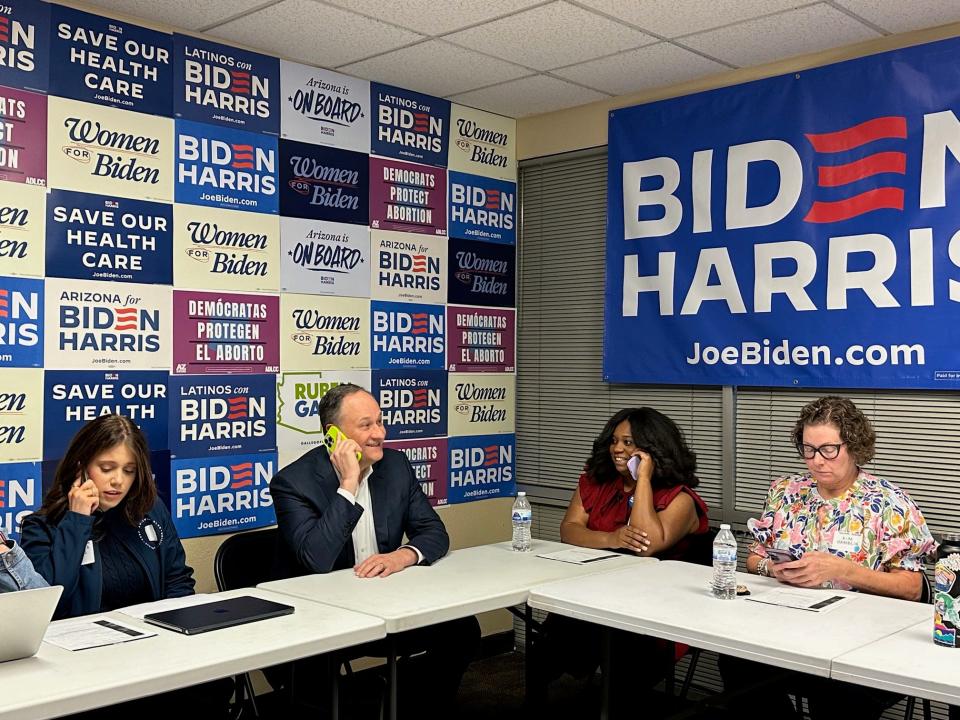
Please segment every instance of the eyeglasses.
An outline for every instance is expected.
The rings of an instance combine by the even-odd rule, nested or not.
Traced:
[[[835,459],[839,454],[840,448],[847,443],[836,443],[824,444],[818,447],[813,446],[805,443],[798,446],[798,453],[805,459],[814,459],[818,451],[824,459],[829,460]]]

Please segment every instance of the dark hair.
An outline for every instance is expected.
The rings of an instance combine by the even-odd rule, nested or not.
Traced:
[[[76,433],[56,469],[53,483],[38,511],[54,523],[59,522],[69,508],[69,492],[80,474],[98,455],[122,443],[130,450],[134,457],[136,468],[135,477],[128,493],[121,502],[124,516],[135,527],[152,507],[156,499],[156,490],[152,475],[148,445],[143,433],[131,419],[122,415],[104,415],[88,423]]]
[[[693,488],[700,484],[696,474],[696,455],[686,444],[682,432],[670,418],[649,407],[621,409],[609,420],[593,444],[592,454],[585,464],[585,471],[597,482],[611,482],[619,476],[610,456],[610,447],[616,427],[625,420],[629,422],[633,440],[636,447],[650,454],[654,462],[653,484],[660,487],[683,485]]]
[[[802,408],[798,419],[793,429],[792,438],[795,447],[800,453],[803,442],[803,431],[806,426],[831,424],[837,427],[842,442],[846,444],[848,451],[858,466],[864,465],[874,458],[876,435],[870,422],[850,399],[838,396],[825,396],[809,403]]]
[[[348,396],[357,392],[368,392],[364,387],[351,383],[342,383],[329,389],[321,399],[318,406],[318,413],[321,423],[321,427],[325,429],[329,425],[335,425],[339,424],[339,416],[343,400]]]

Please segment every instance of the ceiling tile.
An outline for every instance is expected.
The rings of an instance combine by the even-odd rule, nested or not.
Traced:
[[[437,40],[432,40],[356,63],[337,68],[344,72],[374,81],[396,85],[441,97],[528,75],[530,70]]]
[[[211,29],[211,35],[283,57],[323,67],[332,68],[406,45],[421,39],[420,35],[345,11],[308,0],[285,0],[280,3]]]
[[[544,0],[485,0],[481,3],[474,0],[405,0],[389,2],[382,0],[328,0],[329,4],[334,5],[386,21],[417,32],[429,35],[439,35],[506,15],[537,4]]]
[[[616,95],[622,95],[652,88],[675,84],[729,70],[726,66],[712,61],[672,44],[664,42],[612,56],[552,71],[555,75]]]
[[[449,41],[536,69],[546,70],[592,59],[615,52],[653,43],[655,39],[643,33],[565,2],[559,1],[447,36]]]
[[[735,23],[808,4],[810,0],[711,0],[707,2],[700,0],[645,0],[641,2],[634,0],[578,0],[583,4],[664,37],[672,38]]]
[[[196,30],[237,15],[263,4],[265,0],[235,0],[211,2],[199,2],[195,0],[165,0],[161,2],[154,0],[92,0],[91,7],[133,16],[180,29]]]
[[[826,5],[819,4],[808,7],[734,25],[683,38],[683,43],[708,55],[740,67],[749,67],[789,57],[823,50],[880,37],[878,33],[842,12]]]
[[[557,79],[541,75],[537,75],[474,91],[452,96],[450,100],[466,105],[494,112],[511,117],[519,117],[551,111],[583,104],[606,98],[607,95]]]
[[[960,21],[960,4],[954,1],[934,0],[912,0],[908,3],[904,2],[890,2],[890,0],[838,0],[837,4],[843,6],[864,19],[877,25],[890,32],[897,33],[920,29]]]

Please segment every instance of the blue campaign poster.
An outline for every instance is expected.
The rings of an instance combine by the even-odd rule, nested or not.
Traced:
[[[375,370],[372,374],[372,393],[379,403],[390,440],[446,436],[447,432],[447,372],[440,370]]]
[[[56,70],[50,77],[49,92],[54,95],[149,114],[170,117],[173,110],[171,90],[173,80],[172,61],[173,44],[172,35],[52,3],[52,29],[50,53],[52,65]]]
[[[363,225],[367,225],[369,216],[369,156],[364,153],[288,140],[279,140],[280,164],[279,168],[280,212],[282,216]]]
[[[46,275],[54,277],[172,285],[172,206],[168,204],[53,189],[47,199],[46,248]]]
[[[451,171],[449,175],[449,205],[448,232],[451,237],[512,245],[516,244],[516,183],[459,172]]]
[[[450,101],[400,88],[371,82],[371,154],[438,166],[446,166],[450,118]]]
[[[44,493],[41,464],[37,462],[0,463],[0,531],[15,540],[19,540],[20,528],[23,518],[35,511],[41,506]]]
[[[50,10],[53,5],[35,0],[5,0],[0,6],[0,85],[10,87],[46,93],[48,89],[50,46]]]
[[[514,460],[515,434],[500,434],[463,437],[452,437],[448,438],[449,470],[448,501],[452,504],[496,497],[511,496],[515,494]]]
[[[44,308],[44,281],[9,277],[0,277],[0,367],[42,367],[44,356],[43,348]]]
[[[376,369],[445,369],[445,306],[393,302],[371,301],[371,368]]]
[[[278,135],[280,118],[279,87],[279,58],[269,56],[181,34],[174,34],[173,108],[175,117],[252,132]]]

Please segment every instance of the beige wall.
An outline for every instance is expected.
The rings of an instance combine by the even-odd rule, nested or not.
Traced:
[[[848,59],[960,35],[960,22],[935,28],[891,36],[818,53],[800,56],[757,67],[736,70],[685,83],[599,101],[569,109],[522,118],[518,122],[518,158],[522,160],[606,145],[608,112],[615,108],[626,107],[802,70]]]

